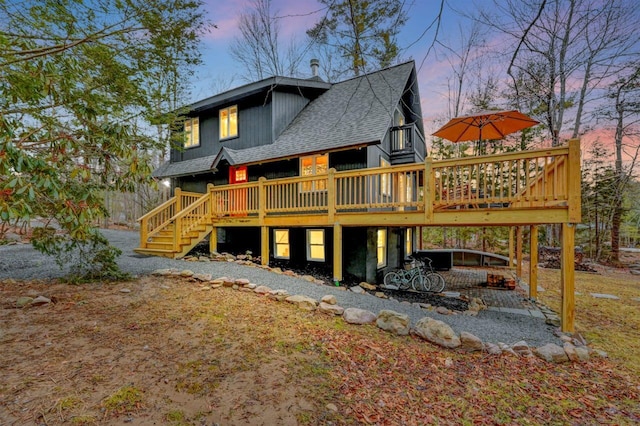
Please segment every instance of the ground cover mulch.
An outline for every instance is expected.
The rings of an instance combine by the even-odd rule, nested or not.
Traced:
[[[229,288],[211,289],[190,280],[144,277],[136,281],[110,284],[71,285],[4,280],[0,282],[0,345],[0,372],[0,420],[6,425],[117,424],[220,425],[369,424],[389,425],[404,424],[633,424],[640,421],[640,381],[604,358],[585,363],[556,365],[533,358],[469,354],[443,349],[411,336],[393,336],[373,326],[350,326],[341,319],[298,310],[289,304]],[[14,308],[17,297],[43,295],[54,301],[38,307]]]

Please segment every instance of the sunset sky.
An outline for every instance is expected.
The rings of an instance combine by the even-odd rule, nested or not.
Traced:
[[[447,111],[447,78],[452,78],[451,66],[443,48],[430,49],[436,34],[436,28],[433,24],[441,2],[433,0],[406,1],[410,6],[408,13],[409,18],[398,37],[402,60],[416,60],[423,115],[427,136],[442,125]],[[210,18],[217,27],[205,36],[202,50],[204,63],[198,72],[192,98],[198,100],[247,82],[238,77],[239,71],[229,52],[230,42],[239,35],[237,24],[240,14],[251,8],[252,0],[221,1],[217,0],[204,0]],[[326,13],[316,0],[272,0],[272,13],[280,18],[281,41],[285,46],[293,39],[302,44],[307,43],[305,32]],[[465,13],[473,14],[477,6],[486,7],[493,3],[489,0],[448,0],[443,11],[438,36],[439,41],[455,49],[459,48],[461,29],[471,25],[470,21],[460,16]],[[582,146],[584,151],[597,139],[610,146],[612,142],[612,131],[601,129],[584,136]],[[507,56],[491,58],[486,62],[486,72],[504,76],[506,67],[499,65],[508,62]],[[485,43],[492,46],[494,51],[501,51],[510,55],[512,48],[506,45],[502,48],[495,49],[496,45],[507,44],[502,37],[486,34]],[[307,58],[300,66],[300,71],[307,74],[298,77],[311,76]]]

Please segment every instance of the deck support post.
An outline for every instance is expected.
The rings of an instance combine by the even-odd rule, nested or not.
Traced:
[[[176,187],[174,193],[175,199],[176,197],[175,210],[174,215],[181,211],[182,209],[182,201],[181,192],[182,192],[180,187]]]
[[[516,275],[518,282],[522,277],[523,243],[523,229],[521,226],[517,226],[515,230],[516,238]]]
[[[336,169],[331,167],[328,172],[327,189],[327,205],[328,219],[328,223],[333,223],[336,211],[336,196],[337,198],[336,183],[335,177]]]
[[[269,226],[261,226],[261,263],[263,266],[267,266],[269,262]]]
[[[424,219],[425,223],[433,223],[434,206],[433,205],[435,198],[435,176],[433,172],[433,160],[430,156],[425,159],[425,171],[423,189],[424,211]]]
[[[561,330],[564,332],[574,332],[574,327],[575,293],[574,272],[575,266],[574,262],[575,228],[574,224],[567,223],[563,223],[561,230],[561,240],[562,244],[561,261]]]
[[[211,232],[210,234],[209,241],[209,250],[210,254],[212,254],[217,251],[217,227],[214,227]]]
[[[509,249],[508,247],[509,255],[509,263],[508,267],[513,270],[514,264],[514,233],[515,229],[512,225],[510,228],[509,226]]]
[[[343,280],[342,261],[342,227],[339,223],[335,223],[333,227],[333,276],[334,284],[338,283]]]
[[[530,252],[529,275],[529,298],[536,300],[537,296],[538,266],[538,227],[535,225],[530,225]]]

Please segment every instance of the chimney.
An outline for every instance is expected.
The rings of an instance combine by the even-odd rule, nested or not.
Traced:
[[[314,58],[310,60],[310,65],[312,72],[313,77],[317,77],[318,76],[319,60]]]

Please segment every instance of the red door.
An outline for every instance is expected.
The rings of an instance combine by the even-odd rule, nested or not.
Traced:
[[[231,216],[247,216],[247,188],[242,188],[240,189],[233,189],[229,191],[229,208]],[[229,167],[229,184],[239,184],[248,182],[248,174],[246,166],[241,166],[237,167]]]

